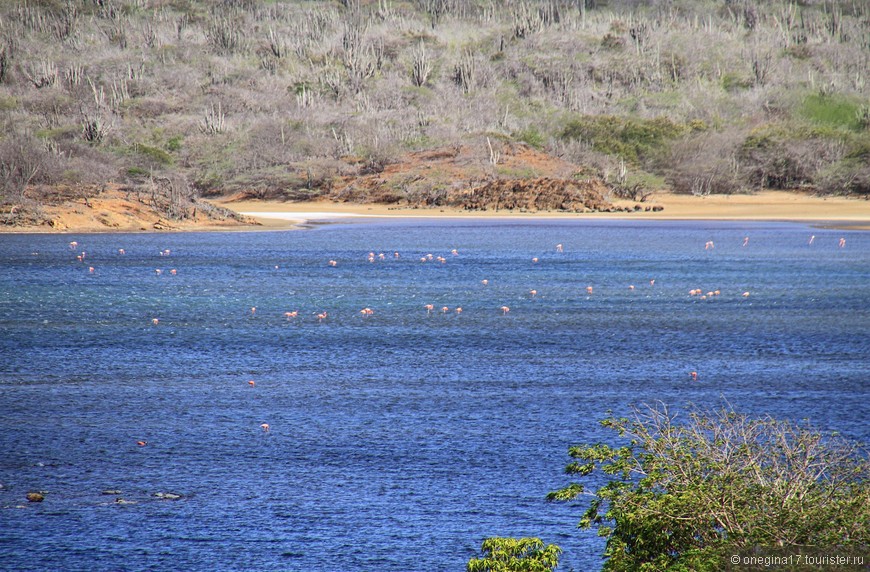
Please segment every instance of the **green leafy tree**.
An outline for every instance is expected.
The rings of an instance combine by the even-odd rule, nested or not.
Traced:
[[[865,547],[870,545],[870,466],[866,451],[835,434],[824,434],[810,427],[768,417],[754,419],[725,408],[711,412],[692,412],[681,425],[664,405],[635,410],[631,419],[609,417],[601,422],[629,442],[620,448],[604,444],[569,448],[572,461],[565,472],[582,477],[600,477],[607,483],[590,493],[578,482],[547,495],[549,500],[570,500],[586,493],[593,498],[580,523],[581,528],[596,528],[599,536],[607,538],[604,571],[673,571],[722,569],[729,554],[782,547]]]
[[[551,544],[545,546],[542,540],[538,538],[512,538],[492,537],[484,540],[482,544],[482,558],[471,558],[467,565],[467,572],[552,572],[558,565],[558,557],[561,552],[559,547]]]

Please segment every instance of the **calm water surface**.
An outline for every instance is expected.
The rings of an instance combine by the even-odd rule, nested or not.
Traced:
[[[564,548],[561,570],[599,569],[601,545],[595,535],[575,530],[583,506],[545,503],[546,493],[565,484],[566,450],[573,444],[613,439],[597,425],[608,409],[623,414],[633,404],[663,401],[677,410],[730,404],[739,411],[802,420],[868,442],[870,434],[870,233],[816,229],[802,224],[734,223],[369,221],[294,232],[0,236],[0,568],[11,570],[461,570],[486,536],[537,536]],[[43,504],[27,504],[23,496],[33,490],[47,491]],[[722,293],[705,301],[687,294],[694,288]],[[178,501],[155,498],[156,491],[182,494]],[[137,504],[115,504],[117,496]]]

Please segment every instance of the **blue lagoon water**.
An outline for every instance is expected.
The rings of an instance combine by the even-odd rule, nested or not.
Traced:
[[[5,570],[461,570],[486,536],[538,536],[563,548],[562,571],[599,569],[602,544],[593,534],[575,529],[584,505],[545,502],[545,494],[570,482],[563,472],[568,446],[614,439],[597,424],[609,410],[625,414],[633,404],[664,402],[676,411],[729,404],[740,412],[800,420],[870,443],[870,233],[828,230],[786,223],[539,221],[370,221],[285,232],[79,235],[0,235],[0,565]],[[46,491],[44,503],[26,503],[28,491]],[[704,300],[687,293],[697,288],[721,293]],[[181,494],[179,501],[156,498],[158,491]]]

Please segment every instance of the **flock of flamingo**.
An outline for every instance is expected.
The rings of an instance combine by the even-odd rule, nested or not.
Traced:
[[[691,297],[696,297],[702,300],[718,297],[721,293],[719,289],[706,291],[700,288],[693,288],[687,293]],[[437,312],[443,314],[451,313],[451,309],[447,305],[436,309],[434,304],[429,303],[422,306],[428,316]],[[422,263],[437,262],[444,265],[447,261],[446,257],[427,254],[419,258]],[[386,254],[369,252],[365,258],[372,264],[377,260],[386,260]],[[288,321],[296,320],[299,316],[299,310],[285,311],[282,316]],[[329,317],[327,310],[313,313],[320,324]],[[375,311],[368,307],[358,310],[363,319],[374,315]],[[84,263],[87,258],[87,253],[82,251],[75,256],[79,262]],[[715,249],[714,241],[710,240],[704,244],[704,250],[709,251]],[[504,316],[510,312],[510,307],[502,304],[498,309]],[[269,423],[262,423],[260,427],[264,433],[270,433],[271,429]],[[168,248],[159,252],[160,257],[169,257],[173,253]],[[698,381],[700,375],[695,371],[690,371],[689,378],[693,381]],[[334,258],[327,261],[328,267],[336,267],[340,264]],[[555,245],[555,251],[562,254],[565,250],[562,243]],[[78,241],[70,241],[69,248],[74,251],[78,249]],[[535,298],[538,294],[538,289],[532,289],[527,292],[530,297]],[[838,248],[844,248],[846,243],[845,237],[838,240]],[[463,312],[462,307],[454,307],[452,313],[459,315]],[[592,296],[594,292],[593,286],[589,285],[586,289],[586,294]],[[155,327],[160,324],[159,318],[155,317],[150,321]],[[812,235],[807,241],[807,245],[813,245],[816,237]],[[450,254],[455,257],[460,255],[458,249],[452,249]],[[750,237],[744,237],[742,247],[748,246]],[[117,250],[118,255],[122,256],[127,253],[123,247]],[[252,317],[256,315],[257,307],[250,307],[250,313]],[[153,272],[160,277],[163,273],[163,269],[157,268]],[[141,440],[136,444],[142,448],[147,445],[147,441]],[[93,275],[96,271],[94,266],[88,266],[88,272]],[[248,380],[248,385],[253,389],[256,385],[255,380]],[[168,271],[171,276],[177,275],[177,269],[173,268]],[[649,279],[649,287],[655,287],[656,279]],[[489,280],[483,279],[479,282],[484,286],[489,286]],[[745,298],[750,297],[750,292],[744,291],[741,296]],[[392,257],[396,259],[400,258],[399,252],[393,252]],[[531,259],[533,264],[539,263],[538,256]],[[636,288],[633,284],[629,284],[628,289],[633,292]]]
[[[689,297],[697,297],[702,300],[712,299],[719,296],[722,292],[718,289],[706,291],[700,288],[694,288],[688,291]],[[425,263],[432,261],[444,264],[448,261],[444,256],[435,256],[431,253],[420,257],[420,261]],[[386,260],[386,254],[369,252],[366,257],[369,263],[373,263],[377,260]],[[299,310],[283,312],[283,317],[288,321],[293,321],[299,318]],[[321,324],[330,316],[326,310],[312,313]],[[359,314],[365,318],[375,315],[375,311],[368,307],[359,310]],[[434,304],[426,304],[422,306],[428,316],[435,313],[436,309]],[[707,240],[703,248],[708,251],[715,249],[715,243],[711,240]],[[84,263],[88,254],[82,250],[76,257],[78,261]],[[510,311],[510,306],[503,305],[498,308],[502,315],[507,315]],[[165,249],[158,252],[161,257],[169,257],[173,252],[169,249]],[[449,306],[442,306],[438,310],[442,315],[451,312]],[[554,246],[557,253],[564,253],[564,245],[560,243]],[[78,241],[70,241],[69,248],[74,251],[78,249]],[[336,259],[331,259],[326,263],[331,267],[337,267],[339,263]],[[586,295],[593,295],[594,287],[590,285],[586,287]],[[839,238],[838,248],[844,248],[846,243],[845,238]],[[537,297],[538,293],[537,289],[532,289],[528,291],[531,298]],[[463,312],[462,307],[454,307],[452,312],[459,315]],[[156,268],[153,273],[158,276],[163,275],[164,269]],[[155,326],[160,324],[159,318],[153,317],[150,322]],[[458,249],[452,249],[449,253],[455,257],[460,255]],[[812,235],[808,240],[807,245],[813,245],[816,237]],[[178,272],[176,268],[171,268],[168,273],[174,277]],[[125,248],[118,248],[117,253],[122,256],[126,254]],[[256,316],[257,307],[251,307],[250,312],[251,316]],[[742,246],[746,247],[749,243],[749,236],[743,239]],[[87,271],[93,275],[96,271],[94,266],[89,266]],[[744,291],[741,296],[745,298],[750,297],[750,292]],[[489,280],[485,279],[480,281],[483,286],[489,285]],[[539,257],[534,257],[530,260],[536,265],[539,261]],[[393,252],[392,257],[396,259],[400,258],[399,252]],[[627,289],[634,291],[636,286],[629,284]],[[652,288],[655,284],[655,278],[648,282]]]

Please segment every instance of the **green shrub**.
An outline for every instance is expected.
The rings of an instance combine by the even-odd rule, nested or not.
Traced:
[[[545,144],[545,137],[534,127],[528,127],[527,129],[513,133],[512,136],[515,140],[523,142],[534,148],[539,150],[543,148]]]
[[[591,144],[596,151],[618,156],[628,161],[635,162],[651,159],[666,144],[686,132],[688,128],[684,125],[675,123],[663,116],[651,119],[625,118],[608,115],[600,116],[585,116],[568,121],[559,136],[565,140],[578,140]]]
[[[858,130],[864,129],[860,117],[859,111],[861,107],[860,101],[844,95],[828,95],[815,94],[805,97],[797,113],[803,118],[817,124],[836,128]]]
[[[181,149],[183,137],[184,136],[178,135],[170,138],[167,142],[165,146],[167,150],[171,152],[175,152]]]
[[[135,143],[133,147],[135,152],[153,162],[159,165],[166,166],[172,165],[173,159],[171,155],[162,149],[139,143]]]
[[[558,558],[561,550],[558,546],[550,544],[545,546],[542,540],[538,538],[510,538],[492,537],[484,540],[482,544],[483,558],[471,558],[467,565],[467,572],[552,572],[558,565]]]
[[[130,177],[136,178],[146,176],[149,174],[149,171],[143,168],[137,166],[133,166],[126,169],[126,174]]]
[[[549,500],[569,500],[587,493],[592,499],[580,522],[580,528],[595,528],[606,540],[604,571],[647,571],[726,570],[729,556],[761,547],[837,547],[840,552],[866,547],[870,539],[870,462],[861,447],[831,434],[825,434],[805,426],[769,418],[753,419],[728,409],[709,412],[692,411],[681,425],[665,406],[635,410],[632,419],[608,417],[601,424],[614,431],[625,444],[618,447],[602,444],[569,448],[570,462],[565,472],[582,478],[593,475],[607,483],[589,494],[579,482],[549,494]]]

